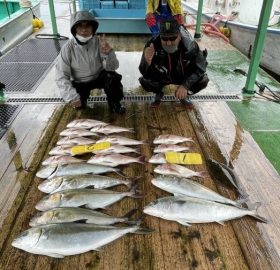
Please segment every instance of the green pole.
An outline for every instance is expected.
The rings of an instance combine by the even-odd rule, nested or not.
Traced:
[[[250,63],[248,74],[245,87],[243,89],[243,93],[247,95],[253,96],[254,94],[254,86],[259,66],[262,54],[263,49],[268,25],[272,7],[273,3],[273,1],[269,0],[264,0],[263,3],[259,21],[258,28],[255,40],[254,45],[252,56],[252,59]]]
[[[200,39],[201,37],[201,33],[200,29],[201,21],[202,12],[203,4],[203,0],[199,0],[198,7],[197,15],[196,26],[196,30],[194,36],[195,39]]]
[[[51,17],[52,27],[53,31],[53,35],[59,36],[57,35],[59,35],[57,29],[56,19],[54,5],[53,0],[48,0],[49,4],[49,8]]]

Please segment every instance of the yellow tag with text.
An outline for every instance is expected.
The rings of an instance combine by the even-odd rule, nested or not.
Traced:
[[[111,146],[110,142],[103,142],[99,143],[86,145],[81,145],[73,146],[71,149],[71,154],[74,155],[83,154],[98,151],[106,149],[110,147]]]
[[[195,165],[202,164],[202,158],[200,154],[198,153],[186,153],[170,152],[166,152],[165,154],[165,158],[168,163],[179,164],[189,164],[189,165],[193,164]]]

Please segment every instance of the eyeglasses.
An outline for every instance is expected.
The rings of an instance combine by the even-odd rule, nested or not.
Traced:
[[[171,41],[172,42],[176,40],[178,36],[171,36],[169,37],[161,36],[161,39],[166,42],[169,41]]]

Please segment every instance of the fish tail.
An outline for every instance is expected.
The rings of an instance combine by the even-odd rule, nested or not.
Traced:
[[[147,163],[145,156],[141,156],[137,158],[138,162],[139,163],[143,164]]]
[[[254,218],[263,223],[269,223],[269,221],[265,218],[261,216],[258,214],[257,213],[256,209],[252,214],[249,215],[253,217],[254,217]]]
[[[136,133],[135,132],[134,128],[128,128],[128,132],[132,133]]]
[[[137,198],[143,198],[144,196],[144,195],[139,193],[138,186],[137,184],[134,184],[131,189],[128,193],[130,197]]]
[[[145,140],[140,141],[144,144],[149,144],[150,142],[151,141],[147,139]]]

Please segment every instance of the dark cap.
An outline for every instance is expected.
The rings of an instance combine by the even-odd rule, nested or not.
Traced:
[[[178,35],[180,26],[176,20],[175,19],[171,20],[173,19],[169,20],[162,20],[160,23],[160,36],[168,37],[173,36],[174,36]]]

